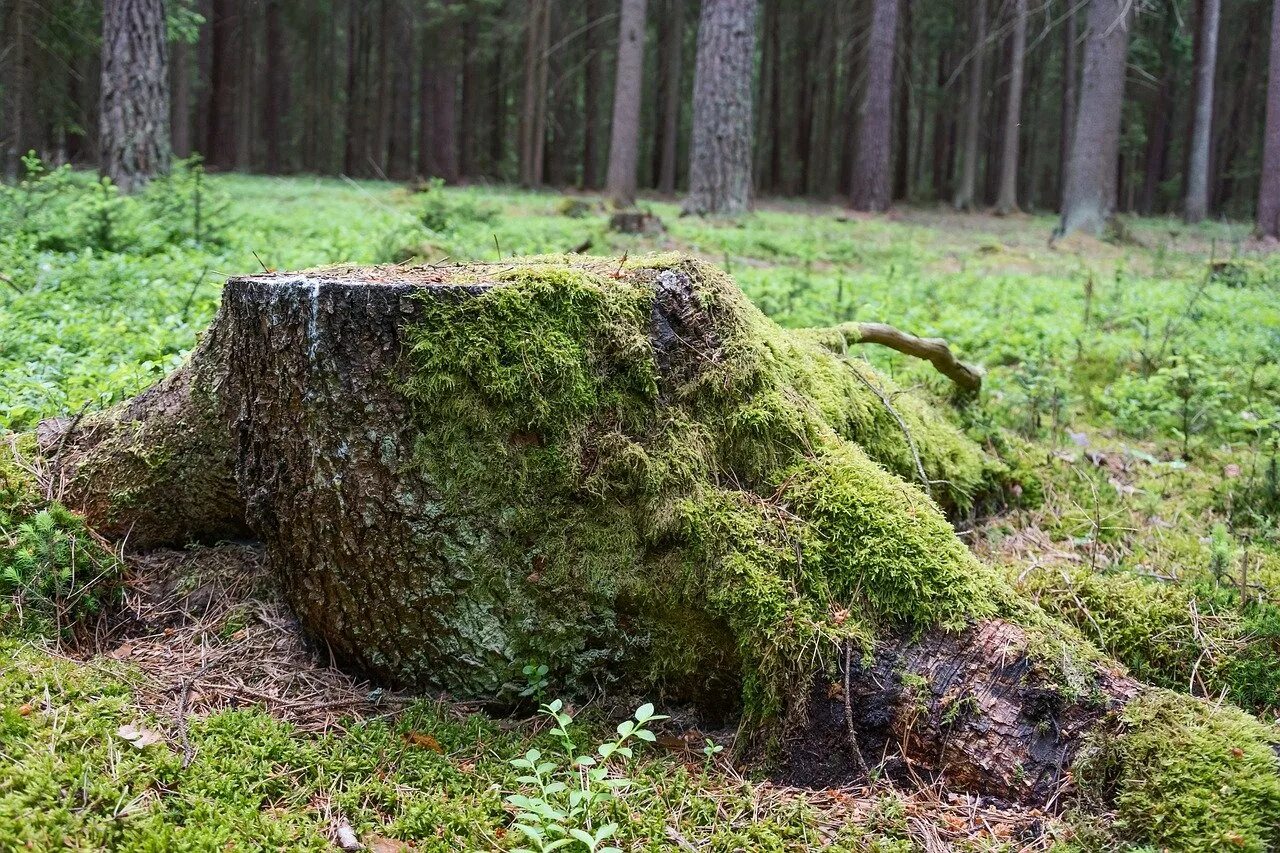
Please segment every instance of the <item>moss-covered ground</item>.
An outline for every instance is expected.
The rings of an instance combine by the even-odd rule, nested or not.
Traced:
[[[592,255],[681,250],[726,268],[761,311],[785,326],[827,326],[850,320],[887,322],[920,334],[939,335],[990,372],[978,404],[951,409],[947,382],[925,366],[873,348],[853,352],[924,397],[1013,468],[1015,484],[999,511],[977,504],[960,521],[963,538],[983,561],[1145,680],[1171,690],[1130,709],[1126,724],[1150,733],[1098,752],[1094,775],[1111,779],[1138,765],[1165,767],[1113,804],[1115,819],[1072,830],[1054,821],[1038,841],[1096,849],[1130,843],[1177,849],[1264,849],[1276,829],[1248,821],[1275,802],[1254,746],[1268,735],[1231,705],[1273,722],[1280,700],[1280,261],[1249,254],[1244,228],[1216,223],[1190,229],[1165,219],[1130,223],[1139,244],[1085,243],[1047,249],[1050,219],[969,217],[912,208],[882,219],[847,219],[838,208],[771,204],[736,225],[678,219],[674,205],[654,202],[670,232],[654,239],[610,234],[603,210],[569,211],[560,196],[477,189],[418,192],[372,183],[216,176],[201,185],[208,218],[198,236],[188,227],[190,182],[150,208],[84,202],[73,179],[17,219],[12,196],[0,208],[0,428],[22,433],[46,417],[102,407],[138,392],[178,364],[216,308],[221,280],[230,273],[347,261],[462,260],[570,250],[588,244]],[[33,495],[29,472],[6,462],[0,482],[0,847],[164,850],[328,848],[340,823],[349,823],[362,839],[395,839],[424,849],[517,847],[505,795],[521,788],[509,760],[551,740],[535,721],[498,721],[426,700],[399,714],[349,723],[322,736],[304,732],[252,705],[193,718],[187,768],[176,722],[142,700],[143,679],[129,664],[100,655],[85,662],[66,658],[57,647],[113,599],[116,563],[71,516]],[[701,756],[639,751],[627,799],[608,806],[624,849],[922,849],[938,832],[978,849],[1022,849],[1011,824],[972,830],[952,803],[926,804],[879,789],[862,795],[791,794],[738,778]],[[839,477],[797,484],[819,512]],[[1201,766],[1223,774],[1216,802],[1183,794],[1202,788]],[[124,724],[160,733],[162,742],[139,749],[118,734]],[[1193,694],[1228,703],[1211,713],[1177,695]],[[607,731],[611,711],[600,710],[583,725]],[[1233,736],[1241,754],[1207,755]]]

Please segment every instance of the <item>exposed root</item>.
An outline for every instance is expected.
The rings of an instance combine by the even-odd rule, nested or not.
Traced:
[[[834,328],[846,345],[867,344],[879,344],[904,354],[929,361],[941,373],[966,392],[977,393],[981,387],[984,371],[981,367],[962,362],[957,359],[946,341],[940,338],[921,338],[902,331],[890,325],[879,323],[845,323]]]

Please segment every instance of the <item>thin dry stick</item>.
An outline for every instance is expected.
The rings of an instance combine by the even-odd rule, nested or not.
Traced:
[[[844,653],[843,694],[845,717],[847,726],[852,759],[856,770],[863,773],[867,772],[867,767],[859,746],[853,715],[850,695],[851,687],[851,641],[846,639],[844,645]]]

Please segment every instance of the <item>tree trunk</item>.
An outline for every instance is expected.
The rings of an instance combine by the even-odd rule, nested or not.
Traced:
[[[600,150],[604,134],[602,124],[601,93],[605,87],[605,65],[604,61],[606,22],[603,0],[587,0],[586,5],[586,54],[583,79],[583,92],[584,112],[583,116],[582,185],[584,189],[598,189],[602,183]]]
[[[169,79],[166,24],[163,0],[106,0],[103,9],[103,31],[100,142],[102,171],[126,194],[144,186],[153,176],[168,174],[171,156]]]
[[[1148,141],[1145,157],[1142,189],[1138,209],[1143,215],[1151,215],[1156,209],[1156,202],[1160,184],[1165,179],[1172,128],[1175,87],[1180,74],[1173,57],[1175,41],[1180,35],[1179,21],[1169,8],[1164,15],[1164,30],[1160,43],[1159,54],[1162,71],[1158,86],[1147,113]]]
[[[606,185],[606,190],[614,206],[622,208],[634,206],[637,184],[637,174],[646,20],[646,0],[622,0],[621,7],[615,84]]]
[[[281,0],[267,0],[265,7],[265,75],[262,119],[266,150],[265,169],[270,174],[278,174],[284,170],[284,137],[282,122],[287,113],[290,98],[289,91],[289,75],[285,69],[289,58],[285,55],[284,28],[281,19]]]
[[[689,194],[682,207],[685,214],[735,216],[747,212],[751,199],[752,128],[752,74],[756,35],[757,4],[752,0],[703,0],[700,16],[694,85],[693,118],[689,175]]]
[[[1063,24],[1062,91],[1059,144],[1058,193],[1060,207],[1065,204],[1066,178],[1069,167],[1072,140],[1074,136],[1078,97],[1078,53],[1077,0],[1065,0],[1066,12]]]
[[[456,12],[447,5],[443,8],[447,17],[443,22],[435,22],[424,28],[421,52],[422,64],[419,86],[419,130],[418,171],[422,177],[438,177],[450,184],[456,183],[460,177],[456,116],[457,85],[459,69],[455,51],[459,36],[458,22],[452,17]]]
[[[1000,183],[996,207],[997,214],[1006,215],[1018,211],[1017,187],[1019,156],[1019,138],[1021,126],[1021,109],[1026,47],[1027,23],[1027,0],[1013,0],[1013,27],[1003,146],[1001,158]]]
[[[27,66],[27,0],[13,0],[0,20],[4,25],[5,41],[0,43],[0,67],[8,82],[0,91],[4,98],[4,127],[0,128],[5,142],[4,175],[11,180],[17,179],[22,171],[21,158],[27,153],[29,141],[26,132],[30,82]]]
[[[679,130],[682,88],[681,83],[684,23],[684,0],[671,0],[668,12],[667,40],[663,47],[663,89],[661,135],[661,153],[658,174],[658,192],[668,195],[674,194],[676,188]]]
[[[867,50],[866,85],[860,109],[850,204],[854,210],[880,212],[888,209],[891,199],[893,74],[899,0],[875,0]]]
[[[1055,234],[1060,237],[1079,231],[1100,235],[1114,213],[1116,205],[1118,160],[1126,60],[1133,4],[1127,0],[1090,0],[1089,5],[1080,98],[1067,175],[1061,219]]]
[[[383,48],[390,51],[390,121],[388,131],[387,176],[393,180],[405,180],[411,177],[413,172],[413,73],[414,59],[413,18],[403,0],[392,0],[390,42]]]
[[[543,150],[546,120],[546,93],[551,7],[551,0],[529,0],[527,14],[524,89],[520,127],[520,181],[524,187],[537,187],[543,183]]]
[[[1262,167],[1257,212],[1257,232],[1259,236],[1273,240],[1280,239],[1280,0],[1274,0],[1273,5],[1270,48]]]
[[[190,46],[184,39],[173,42],[170,71],[171,93],[170,122],[172,133],[172,153],[179,158],[186,158],[192,155],[191,110],[191,76],[190,72],[191,56]]]
[[[1212,125],[1219,22],[1220,18],[1220,0],[1200,0],[1196,38],[1200,45],[1195,73],[1193,120],[1184,207],[1184,220],[1189,223],[1199,222],[1208,215],[1209,189],[1210,144]]]
[[[894,164],[893,198],[907,200],[911,193],[913,150],[911,131],[911,110],[913,94],[914,50],[914,34],[912,0],[902,0],[903,57],[900,66],[903,71],[898,77],[898,102],[896,119],[897,127],[894,146],[897,152]],[[918,162],[919,151],[917,146],[915,153]]]
[[[837,787],[863,777],[870,759],[895,775],[934,773],[951,789],[1035,805],[1055,800],[1081,746],[1124,759],[1120,709],[1169,700],[1116,673],[1073,630],[1050,620],[973,557],[916,481],[899,417],[932,440],[918,447],[921,480],[957,495],[983,481],[982,452],[929,407],[840,351],[839,332],[787,332],[766,319],[723,274],[693,259],[620,263],[599,259],[460,267],[348,269],[231,278],[213,324],[183,367],[149,391],[106,413],[42,423],[37,436],[75,506],[99,532],[140,547],[255,535],[300,621],[338,660],[386,682],[446,688],[455,695],[515,701],[525,661],[545,663],[563,696],[588,695],[606,687],[695,704],[710,715],[743,714],[743,731],[776,735],[786,779]],[[1218,796],[1219,772],[1244,751],[1271,756],[1261,725],[1196,730],[1207,791],[1183,790],[1183,796]],[[1126,765],[1111,786],[1150,785],[1158,761]]]
[[[982,106],[984,100],[985,78],[984,58],[986,51],[987,29],[987,0],[976,0],[974,5],[973,28],[973,46],[971,51],[968,94],[966,105],[965,134],[963,144],[961,178],[954,201],[955,208],[959,210],[973,210],[977,205],[977,178]]]

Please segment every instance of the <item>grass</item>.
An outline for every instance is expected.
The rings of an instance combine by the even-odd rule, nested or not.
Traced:
[[[74,234],[57,245],[0,222],[0,430],[30,431],[40,419],[103,407],[144,389],[179,363],[214,313],[226,274],[342,262],[467,259],[569,250],[589,243],[592,255],[680,248],[726,267],[756,304],[785,326],[825,326],[849,320],[888,322],[921,335],[945,336],[963,358],[989,368],[981,404],[950,415],[1027,474],[1021,504],[996,518],[974,517],[965,534],[975,551],[1145,679],[1175,690],[1229,699],[1271,720],[1280,706],[1280,527],[1280,298],[1280,261],[1249,255],[1244,226],[1139,219],[1128,229],[1142,244],[1081,243],[1050,250],[1048,218],[963,217],[936,209],[908,209],[887,218],[850,218],[836,208],[772,203],[735,225],[679,218],[674,203],[648,203],[670,229],[664,237],[625,237],[608,232],[604,212],[593,204],[584,217],[563,216],[561,196],[485,188],[413,191],[373,182],[221,176],[204,179],[202,204],[215,213],[201,239],[154,239],[131,208],[109,208],[117,236],[94,247]],[[33,849],[330,849],[336,826],[347,821],[364,841],[379,835],[429,849],[512,847],[503,795],[519,787],[508,761],[549,738],[534,723],[498,721],[426,700],[395,716],[355,721],[323,735],[308,734],[254,706],[193,717],[190,725],[191,763],[184,769],[179,724],[144,701],[139,673],[104,656],[73,663],[56,652],[57,622],[11,618],[0,618],[0,843]],[[714,850],[907,850],[922,842],[917,818],[977,849],[1018,849],[1013,836],[956,829],[945,804],[927,805],[879,787],[842,802],[837,795],[781,792],[678,754],[649,751],[629,768],[634,794],[613,807],[623,849],[668,849],[681,838]],[[943,399],[951,389],[925,366],[873,348],[861,353],[902,384]],[[10,503],[0,533],[0,562],[39,548]],[[102,225],[100,208],[61,214],[58,200],[31,195],[53,219]],[[139,750],[116,734],[127,723],[159,732],[164,741]],[[55,513],[58,543],[65,550],[75,524]],[[587,728],[611,724],[609,711],[586,714]],[[190,211],[171,200],[163,215],[180,219]],[[54,550],[51,565],[74,565],[74,556]],[[1205,850],[1233,843],[1226,835],[1205,842]],[[30,588],[29,556],[20,579]]]

